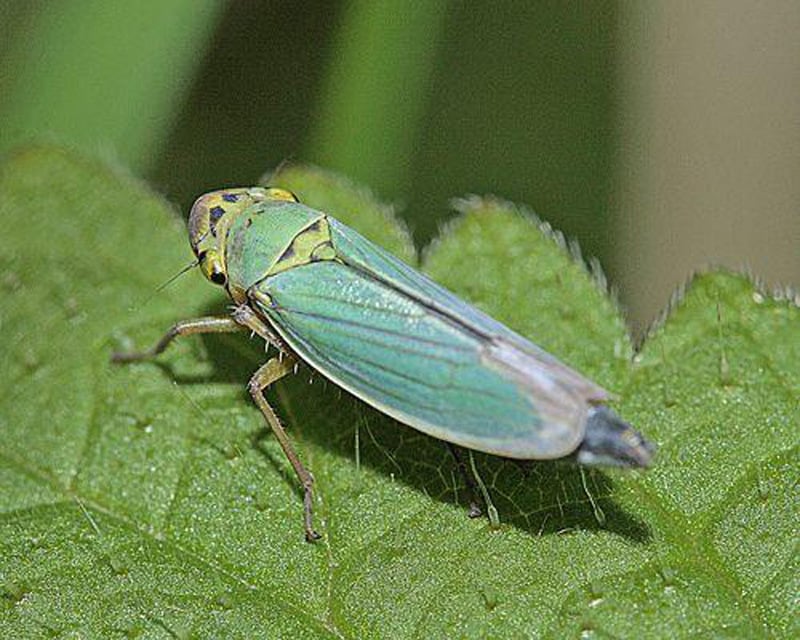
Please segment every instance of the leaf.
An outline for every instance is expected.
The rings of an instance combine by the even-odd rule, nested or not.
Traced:
[[[0,625],[11,637],[420,637],[788,637],[797,634],[798,425],[800,421],[800,312],[792,300],[769,297],[741,275],[716,273],[700,276],[635,358],[622,319],[600,286],[564,249],[557,236],[507,203],[485,198],[461,201],[462,218],[427,252],[424,267],[436,278],[616,392],[615,407],[661,447],[649,472],[585,471],[563,462],[520,465],[478,454],[476,463],[502,518],[499,530],[465,516],[468,498],[445,446],[383,417],[306,370],[269,392],[303,460],[316,474],[318,527],[325,538],[315,546],[302,542],[302,504],[293,472],[244,391],[245,380],[264,358],[262,345],[242,334],[179,340],[158,362],[113,367],[108,360],[112,349],[151,344],[176,319],[226,311],[222,294],[193,271],[158,293],[157,286],[189,261],[185,233],[164,202],[133,180],[90,160],[54,148],[32,148],[8,158],[0,175],[0,204],[5,235],[0,261],[3,393],[0,397],[0,587]],[[326,207],[369,236],[412,259],[407,237],[365,193],[321,171],[292,169],[271,180],[295,190],[313,206]]]

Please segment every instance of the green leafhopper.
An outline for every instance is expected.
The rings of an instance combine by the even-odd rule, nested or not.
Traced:
[[[189,215],[189,242],[205,277],[224,288],[236,306],[231,316],[202,318],[176,323],[150,351],[113,355],[114,361],[125,362],[156,357],[179,335],[250,330],[278,349],[280,356],[268,361],[252,375],[248,388],[304,487],[304,533],[309,541],[319,538],[312,524],[312,476],[300,460],[278,418],[262,392],[302,362],[373,407],[403,423],[450,444],[514,459],[541,460],[572,456],[579,464],[647,467],[655,448],[606,406],[609,393],[507,327],[472,306],[330,216],[301,204],[291,192],[278,188],[251,187],[220,190],[199,197]]]

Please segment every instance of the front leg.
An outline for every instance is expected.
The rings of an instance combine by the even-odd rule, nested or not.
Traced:
[[[211,333],[228,333],[240,331],[245,328],[234,319],[229,317],[204,317],[195,319],[178,322],[172,326],[152,348],[145,351],[125,353],[119,352],[114,352],[111,357],[111,361],[117,363],[125,363],[153,359],[164,351],[176,337],[196,334]]]
[[[268,343],[278,348],[279,351],[285,354],[291,352],[284,341],[262,318],[258,316],[248,304],[243,304],[236,307],[233,312],[233,319],[240,325],[251,330],[254,334],[258,335]]]
[[[145,351],[126,353],[116,352],[112,354],[112,362],[123,363],[152,359],[161,354],[177,336],[207,333],[226,333],[249,330],[280,349],[281,356],[270,360],[255,372],[248,384],[248,389],[254,401],[263,414],[304,488],[304,515],[305,533],[307,541],[315,541],[321,537],[313,528],[312,517],[313,493],[312,495],[313,477],[300,461],[286,434],[277,416],[264,397],[263,390],[295,369],[297,362],[281,338],[246,305],[242,305],[234,310],[233,317],[207,317],[175,323],[151,349]]]
[[[263,392],[268,386],[292,372],[297,362],[294,356],[289,355],[282,358],[273,358],[259,368],[253,375],[248,384],[248,389],[254,401],[262,413],[292,466],[304,489],[304,524],[306,540],[310,542],[320,539],[320,535],[314,530],[312,519],[313,497],[312,489],[314,480],[312,475],[301,462],[275,412],[267,402]]]

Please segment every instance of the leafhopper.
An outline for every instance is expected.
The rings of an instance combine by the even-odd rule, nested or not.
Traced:
[[[307,541],[320,538],[313,525],[313,476],[298,457],[278,417],[264,396],[264,390],[303,362],[340,387],[392,418],[453,445],[519,460],[545,460],[572,456],[578,464],[647,467],[655,449],[644,437],[606,406],[609,393],[520,335],[464,301],[331,216],[301,204],[291,192],[280,188],[230,188],[205,194],[195,201],[189,216],[189,241],[203,275],[211,282],[224,288],[236,306],[230,316],[178,321],[149,351],[113,354],[118,363],[157,357],[177,336],[249,330],[277,348],[280,355],[267,361],[252,376],[247,387],[304,487],[304,524]]]

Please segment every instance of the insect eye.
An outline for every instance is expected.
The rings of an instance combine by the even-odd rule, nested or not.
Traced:
[[[226,277],[224,273],[219,271],[216,271],[210,274],[210,280],[214,283],[220,285],[224,285],[226,282]]]

